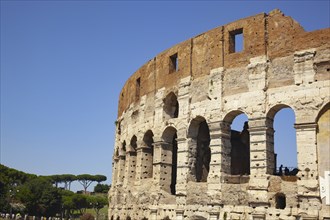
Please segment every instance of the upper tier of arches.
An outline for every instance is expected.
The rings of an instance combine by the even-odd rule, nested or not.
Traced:
[[[178,84],[180,79],[191,76],[195,79],[210,74],[210,70],[220,67],[229,68],[243,67],[248,65],[251,58],[262,56],[266,56],[269,60],[290,55],[295,51],[303,50],[309,48],[315,48],[328,43],[330,40],[330,29],[324,29],[311,32],[305,32],[303,28],[295,21],[291,17],[285,16],[278,10],[274,10],[268,14],[262,13],[233,22],[223,26],[218,27],[194,37],[178,44],[162,52],[146,63],[127,80],[120,94],[118,109],[118,118],[133,103],[138,102],[143,95],[153,94],[161,88],[169,88],[174,87]],[[235,52],[235,36],[242,33],[243,39],[243,50]],[[279,82],[276,86],[282,86]]]

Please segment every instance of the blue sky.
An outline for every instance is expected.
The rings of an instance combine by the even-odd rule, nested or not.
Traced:
[[[160,2],[144,1],[2,1],[1,7],[1,163],[26,172],[44,175],[67,173],[80,174],[85,173],[106,175],[110,184],[112,158],[117,110],[118,95],[125,82],[139,67],[162,51],[174,45],[218,26],[249,16],[278,8],[296,20],[308,31],[329,27],[329,1],[193,1],[164,1]],[[284,159],[290,164],[290,158]],[[283,113],[286,121],[287,114]]]

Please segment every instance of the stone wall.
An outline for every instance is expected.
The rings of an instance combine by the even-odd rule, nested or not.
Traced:
[[[261,14],[246,18],[214,29],[174,46],[158,55],[144,65],[128,79],[121,92],[119,99],[117,126],[113,167],[112,187],[109,193],[109,219],[162,219],[166,217],[173,219],[297,219],[317,219],[330,218],[330,205],[320,186],[320,179],[326,177],[324,172],[330,170],[329,159],[326,155],[330,150],[330,127],[328,123],[330,102],[330,28],[313,32],[305,32],[301,26],[291,18],[283,15],[278,9],[266,14]],[[274,148],[274,134],[273,123],[276,113],[284,108],[290,108],[295,112],[298,166],[299,171],[296,176],[282,176],[274,175],[276,164]],[[233,132],[230,125],[241,112],[248,116],[248,126],[243,131]],[[238,53],[234,49],[234,36],[241,32],[244,37],[244,49]],[[240,168],[238,160],[246,158],[246,165]]]

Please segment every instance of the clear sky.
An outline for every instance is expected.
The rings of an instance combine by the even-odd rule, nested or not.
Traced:
[[[62,174],[66,173],[79,174],[85,173],[106,175],[110,181],[118,97],[121,89],[125,82],[138,68],[164,50],[176,44],[221,25],[249,16],[278,8],[296,20],[308,31],[329,27],[329,1],[274,1],[270,0],[258,1],[164,1],[160,2],[146,1],[30,1],[1,0],[1,158],[1,164],[26,172],[41,175]],[[290,139],[287,134],[279,139]],[[290,163],[289,157],[284,163]]]

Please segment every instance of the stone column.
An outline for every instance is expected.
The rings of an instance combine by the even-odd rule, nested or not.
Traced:
[[[142,184],[143,179],[150,178],[152,177],[153,164],[152,149],[144,144],[145,143],[140,143],[139,146],[141,146],[137,148],[137,153],[136,172],[136,184],[138,185]]]
[[[221,130],[220,121],[214,121],[216,122],[211,122],[209,123],[210,139],[211,158],[210,163],[210,169],[209,171],[207,180],[208,184],[208,192],[210,195],[214,195],[216,193],[220,191],[221,187],[220,183],[221,179],[221,168],[222,164],[221,162],[223,158],[222,157],[222,153],[221,144],[222,142],[221,137],[222,133]]]
[[[298,169],[300,170],[297,175],[298,177],[297,183],[298,187],[298,197],[300,205],[300,209],[308,213],[312,214],[317,212],[316,207],[320,205],[319,196],[320,196],[318,186],[318,178],[317,155],[316,136],[317,124],[313,122],[311,123],[297,123],[295,124],[297,139]]]
[[[119,162],[119,156],[113,156],[113,161],[112,165],[113,169],[112,173],[113,171],[112,177],[113,177],[112,179],[112,183],[114,187],[117,183],[118,176]]]
[[[215,155],[219,154],[216,156],[219,160],[220,166],[220,181],[224,180],[222,178],[227,175],[231,173],[231,158],[230,154],[231,150],[230,129],[230,124],[224,121],[220,121],[220,130],[218,136],[219,134],[220,140],[220,152],[216,153]],[[212,158],[211,156],[211,160],[213,160]]]
[[[130,147],[126,154],[126,168],[125,173],[124,186],[133,185],[134,185],[135,180],[136,166],[136,155],[137,155],[135,150]]]
[[[219,218],[219,212],[217,211],[212,211],[210,212],[210,216],[209,220],[218,220]]]
[[[184,220],[184,209],[176,209],[176,220]]]
[[[159,189],[164,190],[170,193],[171,176],[172,164],[172,145],[173,144],[162,141],[155,141],[154,144],[154,153],[153,174],[153,179],[159,187]]]
[[[272,126],[273,122],[270,118],[259,117],[261,118],[255,118],[249,119],[250,146],[250,172],[251,176],[264,176],[267,174],[271,175],[274,173],[275,165],[274,148],[273,139],[274,131]]]
[[[118,185],[123,184],[125,177],[126,164],[125,166],[126,159],[125,152],[121,152],[118,159],[118,164],[117,175],[117,179],[116,184]]]
[[[271,125],[272,121],[264,117],[258,118],[253,118],[249,120],[250,146],[250,179],[249,183],[250,205],[256,207],[260,206],[265,207],[269,206],[267,189],[268,191],[268,183],[267,176],[273,174],[274,170],[274,158],[273,135],[274,131]]]
[[[187,181],[189,170],[188,160],[189,148],[189,140],[191,139],[181,138],[177,138],[178,151],[177,154],[177,172],[176,191],[176,195],[180,196],[178,197],[177,198],[177,204],[184,205],[185,205],[185,200],[187,192]]]
[[[157,220],[157,208],[156,207],[152,207],[151,209],[150,207],[150,219],[153,220]]]

